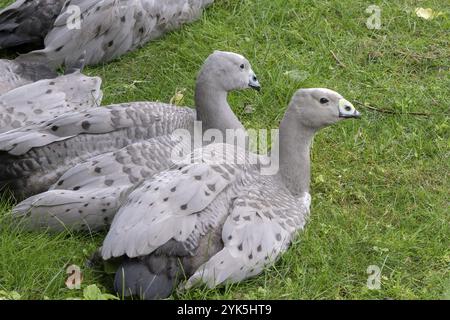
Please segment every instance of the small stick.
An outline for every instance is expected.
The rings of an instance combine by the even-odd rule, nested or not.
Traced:
[[[374,107],[355,100],[355,103],[368,109],[371,110],[381,113],[396,115],[403,115],[422,116],[435,116],[439,115],[450,116],[450,114],[442,113],[431,113],[411,112],[398,112],[391,110],[379,108]]]
[[[333,57],[338,64],[340,66],[344,68],[346,68],[346,65],[340,61],[340,60],[335,53],[331,50],[330,51]]]

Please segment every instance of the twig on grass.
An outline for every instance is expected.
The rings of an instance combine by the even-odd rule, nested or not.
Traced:
[[[335,53],[331,50],[330,51],[333,57],[339,66],[344,67],[342,68],[346,68],[346,65],[342,62],[340,60]]]
[[[419,116],[423,116],[427,117],[432,116],[450,116],[450,114],[446,113],[432,113],[412,112],[397,112],[397,111],[380,108],[375,107],[370,105],[369,104],[360,102],[355,100],[355,103],[367,109],[381,113],[395,115],[402,115]]]

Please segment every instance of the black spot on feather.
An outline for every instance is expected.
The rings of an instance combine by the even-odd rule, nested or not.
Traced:
[[[91,125],[89,121],[83,121],[81,125],[84,130],[89,130],[89,129]]]

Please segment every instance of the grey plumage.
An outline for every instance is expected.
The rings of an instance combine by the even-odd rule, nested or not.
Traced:
[[[98,230],[109,226],[121,203],[134,188],[157,173],[167,169],[174,165],[173,157],[178,151],[191,152],[191,140],[182,138],[179,133],[156,136],[146,141],[131,144],[122,149],[99,155],[75,166],[64,173],[49,191],[29,198],[15,207],[13,213],[19,217],[26,217],[25,222],[29,229],[49,228],[55,232],[65,228],[84,230]],[[259,85],[248,61],[240,55],[216,51],[206,60],[198,77],[197,81],[196,108],[201,111],[204,128],[208,128],[214,117],[221,119],[223,128],[238,129],[242,127],[236,118],[227,102],[227,92]],[[190,111],[191,116],[187,121],[191,126],[195,117],[195,111]],[[39,186],[46,183],[42,177],[36,177],[33,182],[39,181]],[[244,70],[240,69],[242,64],[246,66]],[[54,170],[47,175],[54,176]],[[184,128],[181,124],[176,128]],[[177,106],[172,108],[177,111]],[[193,128],[188,128],[191,133]]]
[[[19,198],[45,191],[65,172],[76,164],[100,154],[117,150],[133,143],[168,134],[179,128],[190,129],[195,118],[195,113],[192,109],[173,106],[161,103],[137,102],[132,103],[93,108],[85,111],[68,113],[47,121],[40,125],[24,127],[7,132],[0,135],[0,185],[9,187],[15,194]]]
[[[55,20],[60,12],[65,0],[19,0],[4,9],[0,12],[0,49],[20,47],[26,46],[26,50],[35,49],[39,49],[43,47],[44,39],[47,34],[52,27]]]
[[[139,270],[146,268],[152,273],[148,262],[158,258],[161,266],[168,261],[179,260],[178,277],[186,277],[185,289],[203,283],[212,288],[226,282],[237,282],[260,273],[263,269],[273,263],[288,247],[297,231],[303,229],[309,215],[310,198],[309,189],[309,149],[315,132],[344,118],[359,117],[358,113],[351,104],[335,92],[325,89],[309,89],[298,91],[293,97],[280,127],[280,159],[273,158],[280,166],[280,170],[270,175],[262,174],[261,164],[254,160],[262,158],[241,149],[235,150],[234,146],[219,144],[209,145],[202,150],[202,156],[195,156],[193,164],[189,157],[184,165],[159,173],[144,183],[131,193],[116,215],[102,247],[102,255],[105,260],[116,257],[122,257],[140,264]],[[136,275],[133,269],[119,269],[122,277],[134,279]],[[164,285],[153,289],[161,288],[160,296],[167,297]],[[233,153],[239,161],[225,161]],[[141,279],[140,285],[148,285],[148,281]],[[302,154],[292,152],[298,149]],[[291,175],[298,181],[293,182]],[[152,290],[147,287],[138,289]],[[178,279],[172,275],[170,279]]]
[[[52,70],[46,65],[42,63],[36,62],[21,62],[13,60],[0,59],[0,95],[5,93],[16,88],[42,79],[50,79],[54,78],[58,76],[58,74]]]
[[[97,77],[87,77],[77,71],[77,72],[47,80],[42,80],[19,87],[0,96],[0,133],[21,127],[33,124],[37,124],[48,119],[51,119],[67,112],[71,112],[86,109],[100,105],[102,97],[101,84],[101,79]]]
[[[198,18],[204,7],[213,2],[213,0],[170,0],[166,1],[146,0],[107,0],[100,2],[89,0],[72,0],[67,2],[55,22],[54,26],[45,39],[45,48],[19,57],[28,61],[44,61],[54,68],[63,65],[71,65],[84,49],[86,52],[86,64],[91,65],[111,61],[127,52],[135,49],[149,41],[157,38],[169,31]]]
[[[68,228],[72,230],[95,231],[108,228],[116,212],[131,190],[145,179],[173,165],[171,158],[171,151],[182,142],[174,136],[160,136],[144,142],[135,143],[117,151],[103,154],[88,160],[70,169],[46,192],[31,197],[18,204],[13,210],[13,214],[17,217],[29,217],[23,220],[23,225],[29,230],[49,229],[53,231],[60,231]]]

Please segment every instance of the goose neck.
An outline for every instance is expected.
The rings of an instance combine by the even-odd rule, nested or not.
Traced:
[[[290,117],[288,112],[280,125],[279,140],[279,173],[285,186],[290,190],[293,195],[297,196],[301,196],[305,193],[309,193],[311,172],[310,155],[311,144],[315,133],[312,129],[301,125],[294,117]]]
[[[243,126],[233,112],[227,100],[228,92],[213,84],[215,83],[206,79],[199,79],[197,83],[195,94],[195,99],[197,114],[197,120],[202,121],[204,130],[213,129],[219,129],[224,135],[227,129],[243,129]]]

